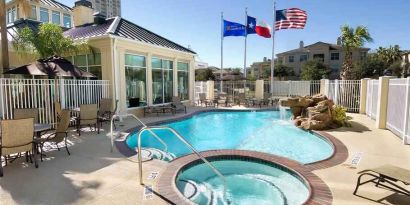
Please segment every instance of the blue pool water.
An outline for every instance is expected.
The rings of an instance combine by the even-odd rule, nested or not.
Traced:
[[[195,115],[191,118],[176,122],[164,124],[173,128],[178,131],[181,135],[199,151],[218,149],[235,149],[257,151],[273,154],[289,158],[304,163],[310,163],[322,160],[331,156],[333,152],[332,146],[324,140],[311,133],[298,128],[288,121],[280,120],[280,116],[279,111],[267,111],[263,112],[208,112]],[[168,131],[159,130],[154,132],[168,144],[168,151],[177,157],[192,153],[188,148]],[[142,146],[161,149],[165,148],[154,137],[150,137],[151,133],[145,132],[142,136]],[[135,150],[137,146],[137,134],[135,133],[128,138],[126,142],[130,148]]]
[[[210,161],[222,174],[226,180],[226,192],[224,192],[224,184],[222,180],[209,169],[209,167],[202,163],[191,167],[179,173],[176,180],[176,185],[179,191],[187,198],[197,204],[208,204],[225,205],[229,200],[229,204],[242,205],[254,204],[261,205],[278,205],[282,204],[289,205],[296,205],[303,204],[309,196],[309,191],[307,187],[301,179],[297,177],[290,171],[286,171],[281,168],[251,161],[232,160]]]

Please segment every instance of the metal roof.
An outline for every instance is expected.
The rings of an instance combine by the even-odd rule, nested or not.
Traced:
[[[71,12],[72,10],[72,8],[61,3],[53,0],[40,0],[40,3],[43,4],[53,7],[54,7],[65,10]]]
[[[84,39],[97,36],[101,36],[106,34],[110,34],[121,37],[150,44],[171,49],[180,51],[185,52],[196,54],[195,52],[172,41],[152,32],[129,21],[120,17],[107,19],[103,24],[89,24],[77,27],[72,28],[68,30],[64,33],[65,35],[75,39]]]

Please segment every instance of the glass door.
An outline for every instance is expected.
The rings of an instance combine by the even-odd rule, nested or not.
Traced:
[[[153,86],[152,84],[153,90],[153,104],[161,104],[168,103],[172,101],[173,93],[173,62],[168,60],[164,60],[157,58],[152,58],[152,76]]]

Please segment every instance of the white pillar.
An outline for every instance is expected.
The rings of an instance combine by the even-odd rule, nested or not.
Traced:
[[[146,97],[147,103],[150,107],[153,103],[153,93],[152,76],[152,64],[151,62],[152,58],[152,54],[150,53],[148,53],[146,59],[146,70],[147,74],[146,83]]]
[[[359,113],[362,114],[366,114],[367,104],[367,92],[368,78],[364,79],[361,79],[361,83],[360,96],[360,106]]]
[[[194,105],[195,103],[195,93],[194,95],[195,89],[195,61],[194,56],[190,62],[189,61],[189,65],[188,72],[189,70],[188,76],[189,74],[189,81],[188,79],[189,85],[188,87],[189,91],[189,98],[191,105]]]
[[[260,100],[261,99],[265,98],[264,97],[264,80],[256,80],[255,85],[255,98]]]
[[[405,112],[404,116],[403,127],[403,132],[402,136],[403,140],[403,144],[405,144],[405,145],[409,143],[409,139],[407,139],[407,133],[409,129],[409,123],[408,121],[410,116],[409,115],[410,92],[410,77],[407,77],[406,82],[406,87],[405,102],[405,107],[404,112]]]
[[[173,66],[173,96],[178,96],[178,69],[177,71],[178,67],[178,60],[179,59],[175,58],[172,60],[174,61]]]
[[[208,82],[207,80],[207,94],[206,98],[209,99],[214,99],[214,81],[209,80]]]
[[[380,129],[384,129],[386,128],[387,114],[388,91],[389,87],[389,77],[384,76],[379,78],[378,100],[377,104],[376,127]]]

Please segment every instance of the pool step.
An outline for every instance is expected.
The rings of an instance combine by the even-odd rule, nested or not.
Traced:
[[[143,148],[142,150],[143,156],[147,156],[145,157],[152,159],[157,159],[165,161],[170,161],[176,158],[172,153],[166,152],[163,151],[155,148]]]

